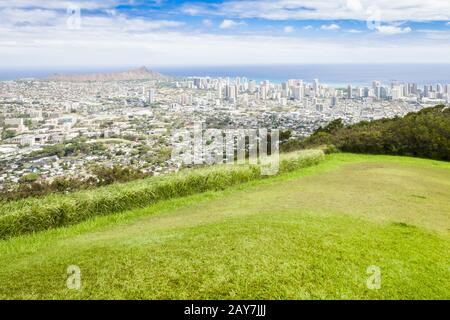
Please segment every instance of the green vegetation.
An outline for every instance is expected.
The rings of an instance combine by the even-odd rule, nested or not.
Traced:
[[[13,130],[9,130],[7,129],[3,131],[1,136],[2,140],[3,140],[9,139],[14,137],[18,134]]]
[[[358,155],[340,153],[329,155],[319,164],[266,179],[255,180],[220,191],[212,191],[159,202],[146,208],[90,219],[76,225],[0,241],[0,297],[4,299],[114,299],[398,299],[450,299],[449,267],[450,235],[450,163],[405,157]],[[78,265],[81,270],[81,290],[71,290],[66,287],[68,265]],[[381,269],[381,289],[372,291],[366,287],[367,268],[373,265]],[[214,184],[225,187],[232,184],[221,176],[209,176],[219,179]],[[229,169],[237,175],[244,169]],[[102,189],[112,191],[112,186]]]
[[[87,168],[93,176],[83,179],[71,176],[63,176],[57,177],[51,180],[44,180],[40,179],[40,175],[36,173],[32,173],[25,175],[19,179],[18,183],[4,190],[0,191],[0,202],[14,201],[31,197],[42,197],[54,193],[64,193],[90,189],[115,183],[126,182],[145,178],[151,175],[133,167],[115,165],[111,167],[96,165],[92,165]]]
[[[79,138],[71,141],[71,142],[64,144],[48,145],[44,146],[42,150],[32,152],[28,157],[30,159],[45,157],[54,156],[64,157],[71,156],[75,156],[85,154],[98,154],[106,150],[106,148],[104,144],[100,142],[88,143],[85,138]]]
[[[246,165],[242,166],[234,166],[224,165],[198,170],[187,170],[177,174],[154,178],[143,179],[132,183],[116,184],[93,190],[82,191],[64,195],[58,194],[45,197],[41,199],[31,198],[0,204],[0,238],[5,238],[67,225],[74,224],[95,216],[115,213],[126,210],[148,206],[158,201],[213,190],[221,190],[227,187],[252,180],[263,178],[259,167]],[[280,172],[290,171],[316,164],[325,159],[322,150],[310,150],[303,152],[285,155],[280,163]],[[101,171],[105,174],[99,176],[106,185],[111,177],[118,178],[114,168],[109,171]]]
[[[450,109],[443,106],[435,106],[437,107],[424,109],[417,113],[411,113],[402,118],[384,119],[368,122],[363,122],[345,127],[340,119],[331,122],[327,127],[318,129],[313,135],[302,141],[289,141],[282,146],[283,151],[287,151],[326,144],[335,146],[342,151],[346,152],[376,154],[386,154],[411,156],[441,160],[450,160]]]
[[[30,173],[23,176],[19,179],[19,183],[23,183],[26,184],[36,182],[39,178],[39,174],[35,173]]]
[[[398,118],[378,120],[347,126],[338,118],[304,140],[292,140],[290,131],[281,132],[282,152],[326,145],[320,149],[281,154],[280,175],[266,178],[257,166],[216,166],[193,170],[183,170],[177,174],[150,178],[130,168],[92,168],[96,180],[80,182],[57,178],[47,185],[40,185],[38,174],[25,175],[19,183],[29,196],[89,188],[98,185],[103,187],[65,194],[61,193],[0,203],[0,298],[126,299],[450,299],[449,267],[450,235],[450,163],[417,158],[339,153],[334,151],[376,154],[404,155],[450,161],[450,108],[439,106]],[[80,141],[50,147],[32,156],[69,155],[103,152],[105,147],[102,143]],[[78,265],[82,273],[82,290],[69,290],[66,285],[68,265]],[[380,290],[370,290],[366,284],[369,266],[380,267],[382,281]],[[163,162],[170,154],[168,147],[153,155],[152,161]],[[143,155],[149,153],[149,147],[140,144],[131,153]]]
[[[111,167],[97,166],[93,166],[91,171],[95,176],[96,181],[95,186],[104,186],[119,182],[126,182],[144,178],[148,177],[148,174],[136,169],[124,166],[115,165]]]

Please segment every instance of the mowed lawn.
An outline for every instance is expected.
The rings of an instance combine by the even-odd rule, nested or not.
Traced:
[[[256,181],[218,192],[211,192],[163,202],[147,208],[93,219],[74,226],[16,238],[0,242],[0,298],[5,299],[288,299],[450,299],[450,163],[400,157],[333,154],[319,165],[261,181]],[[77,265],[81,271],[81,290],[67,289],[68,265]],[[366,270],[371,266],[379,269],[381,274],[380,289],[368,289],[367,282],[372,273]]]

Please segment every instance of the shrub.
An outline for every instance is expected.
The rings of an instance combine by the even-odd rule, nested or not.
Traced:
[[[304,148],[308,148],[325,144],[331,144],[340,150],[347,152],[377,154],[386,154],[412,156],[450,161],[450,108],[441,105],[431,108],[427,108],[415,113],[410,113],[402,118],[397,117],[392,119],[382,119],[369,122],[362,122],[345,128],[340,121],[331,122],[327,127],[318,129],[314,134],[299,143],[298,146]]]
[[[327,144],[329,145],[324,146],[322,150],[323,150],[325,154],[329,154],[336,153],[340,152],[340,151],[336,146],[332,144]]]

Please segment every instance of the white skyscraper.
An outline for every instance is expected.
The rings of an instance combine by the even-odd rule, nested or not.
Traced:
[[[397,85],[395,85],[391,90],[392,101],[393,100],[399,100],[402,96],[402,94],[401,87]]]
[[[149,88],[148,97],[148,102],[151,104],[155,103],[156,99],[156,94],[155,89],[151,88],[150,90]]]
[[[357,97],[359,98],[363,98],[364,96],[364,88],[360,87],[361,88],[357,88]]]
[[[314,79],[313,84],[313,89],[315,93],[315,96],[318,96],[320,92],[320,88],[319,79]]]
[[[268,93],[267,86],[265,85],[261,85],[260,90],[260,97],[262,100],[266,100],[267,98],[267,91]]]
[[[338,100],[336,96],[333,96],[332,98],[331,96],[331,100],[330,104],[333,108],[334,107],[338,104],[337,103]]]
[[[381,82],[379,81],[373,81],[372,87],[373,87],[375,97],[378,99],[381,99]]]
[[[256,81],[252,80],[250,80],[248,84],[248,89],[250,93],[254,93],[256,90]]]
[[[409,86],[407,85],[402,85],[402,95],[406,97],[407,96],[409,95]]]
[[[303,86],[296,86],[292,88],[293,99],[294,98],[296,100],[302,100],[304,96]]]
[[[229,101],[234,102],[236,102],[237,96],[236,86],[234,85],[227,85],[226,88],[226,97]]]
[[[353,97],[353,92],[352,92],[353,90],[352,85],[348,85],[347,92],[347,97],[348,99],[352,99]]]
[[[429,93],[430,89],[429,91],[429,87],[430,86],[426,85],[424,87],[424,97],[429,97]]]

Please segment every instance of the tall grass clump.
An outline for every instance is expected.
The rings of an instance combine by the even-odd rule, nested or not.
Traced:
[[[207,191],[221,190],[237,184],[264,178],[258,166],[244,165],[218,165],[200,169],[183,170],[178,173],[160,177],[154,177],[126,183],[121,183],[95,189],[76,192],[64,195],[60,194],[49,195],[43,198],[29,198],[5,203],[0,205],[0,239],[3,239],[24,234],[75,224],[93,217],[111,214],[131,209],[145,207],[162,200],[186,196]],[[281,154],[279,173],[284,173],[317,164],[325,158],[323,150],[305,150],[289,154]]]
[[[323,150],[319,149],[313,149],[311,150],[306,150],[294,152],[286,154],[282,154],[280,158],[280,168],[279,172],[282,173],[293,171],[297,169],[311,166],[316,165],[325,159],[325,154]]]

